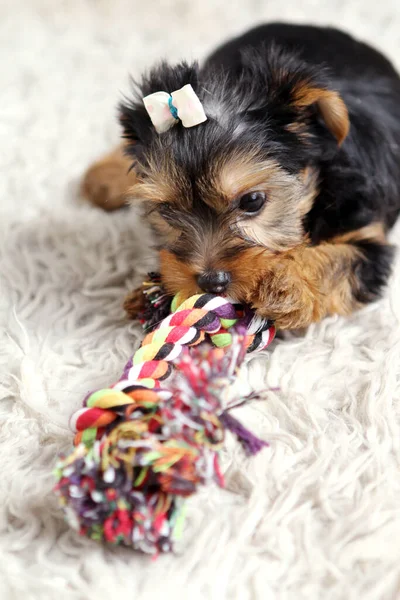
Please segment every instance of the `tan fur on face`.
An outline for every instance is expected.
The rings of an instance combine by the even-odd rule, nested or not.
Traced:
[[[229,161],[222,167],[218,175],[217,187],[222,197],[231,199],[252,191],[263,191],[267,197],[267,203],[260,214],[250,217],[242,216],[237,224],[244,237],[259,245],[274,251],[280,251],[295,246],[303,241],[303,234],[302,220],[309,211],[318,192],[317,185],[317,174],[311,169],[306,169],[299,177],[286,173],[274,160],[258,161],[250,157],[237,157]]]
[[[144,210],[147,220],[147,221],[156,233],[158,241],[162,240],[163,243],[169,245],[174,244],[179,237],[180,233],[177,229],[172,226],[156,211],[151,210],[151,206],[145,206]]]
[[[159,203],[172,203],[187,207],[190,200],[190,186],[188,180],[182,175],[182,171],[176,164],[173,157],[166,149],[153,156],[148,157],[148,163],[137,182],[130,189],[130,193],[133,198]]]
[[[196,283],[196,270],[191,266],[180,261],[171,253],[163,249],[160,253],[160,271],[162,275],[162,280],[165,288],[169,294],[173,295],[179,292],[182,296],[187,298],[200,291]]]
[[[302,222],[304,217],[311,208],[317,194],[316,177],[311,175],[304,183],[291,176],[286,178],[281,176],[275,180],[271,177],[264,189],[269,199],[267,204],[259,216],[243,220],[239,226],[244,233],[246,237],[271,250],[280,251],[293,247],[302,242],[304,238],[304,234]]]
[[[277,182],[279,178],[283,173],[281,168],[277,162],[273,159],[261,160],[255,155],[251,153],[243,153],[236,155],[225,157],[224,161],[219,165],[218,170],[213,180],[213,184],[219,196],[225,200],[225,206],[235,198],[251,190],[264,186],[269,180]],[[285,181],[281,184],[285,186]]]

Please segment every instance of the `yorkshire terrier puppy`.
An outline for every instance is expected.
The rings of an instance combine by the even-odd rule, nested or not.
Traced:
[[[391,271],[393,249],[385,239],[400,210],[400,79],[390,62],[375,50],[336,29],[274,24],[260,26],[220,47],[203,65],[181,63],[173,67],[163,62],[144,77],[132,100],[120,105],[120,119],[125,140],[121,148],[89,170],[83,183],[84,193],[94,202],[112,210],[130,198],[140,200],[156,236],[162,281],[170,294],[180,291],[188,296],[199,291],[223,293],[249,304],[261,315],[275,320],[278,329],[300,328],[333,313],[345,315],[380,296]],[[190,84],[196,94],[185,110],[204,110],[205,118],[191,127],[174,104],[174,92]],[[151,94],[164,91],[165,119],[175,119],[176,125],[155,129]],[[134,317],[138,296],[133,295],[126,305]]]

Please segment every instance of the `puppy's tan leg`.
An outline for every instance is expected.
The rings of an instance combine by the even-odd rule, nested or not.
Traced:
[[[347,315],[360,306],[353,294],[358,284],[353,273],[360,254],[356,247],[345,244],[324,244],[314,247],[302,247],[282,254],[278,257],[270,257],[262,273],[262,278],[251,298],[252,304],[259,314],[273,319],[279,329],[295,329],[308,327],[312,323],[320,320],[327,315],[336,313]]]
[[[90,167],[84,176],[81,185],[81,195],[92,203],[108,211],[112,211],[122,207],[127,203],[127,191],[136,181],[136,177],[134,171],[130,170],[133,160],[124,154],[124,148],[121,144],[119,147],[96,162]]]
[[[248,256],[249,264],[253,270],[257,268],[259,272],[255,288],[249,294],[247,300],[261,315],[274,319],[279,329],[291,329],[304,328],[328,315],[336,314],[347,315],[361,306],[378,298],[382,287],[389,276],[391,260],[393,252],[391,246],[387,244],[382,224],[376,223],[313,247],[301,246],[274,256]]]

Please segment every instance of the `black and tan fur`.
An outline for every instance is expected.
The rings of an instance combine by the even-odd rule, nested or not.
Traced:
[[[143,203],[145,215],[157,233],[161,275],[168,292],[182,291],[188,295],[199,291],[202,273],[229,273],[227,293],[252,305],[259,313],[274,319],[279,328],[299,328],[333,313],[346,314],[379,297],[390,273],[393,250],[385,238],[400,209],[400,79],[390,63],[375,50],[334,29],[274,24],[260,27],[222,46],[200,67],[183,63],[174,67],[163,63],[144,77],[132,101],[119,107],[126,146],[113,155],[113,162],[104,161],[91,168],[85,180],[86,193],[93,201],[113,208],[123,202],[123,189]],[[156,134],[140,97],[161,90],[171,92],[190,82],[203,104],[208,120],[199,126],[185,129],[180,123],[164,134]],[[241,198],[252,191],[264,194],[267,202],[257,214],[246,214],[241,208]],[[108,169],[118,193],[105,189]],[[128,306],[133,314],[137,308],[136,295]],[[127,154],[133,169],[128,173]],[[116,187],[115,176],[119,169],[119,180]]]

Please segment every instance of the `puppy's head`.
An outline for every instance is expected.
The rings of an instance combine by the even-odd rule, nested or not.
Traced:
[[[248,52],[243,55],[239,74],[212,70],[202,71],[195,65],[182,64],[172,68],[164,63],[145,77],[135,100],[120,105],[120,118],[138,176],[138,183],[131,191],[132,197],[142,201],[148,218],[155,231],[160,257],[160,265],[163,282],[170,293],[182,292],[188,296],[201,290],[226,293],[242,301],[249,301],[263,274],[262,269],[269,256],[292,248],[306,240],[303,222],[318,192],[318,164],[332,156],[346,137],[349,126],[347,110],[338,93],[330,88],[323,70],[309,66],[275,48],[265,48],[258,52]],[[190,83],[206,110],[207,122],[185,129],[180,122],[165,133],[157,134],[141,100],[143,96],[159,91],[172,92]]]

